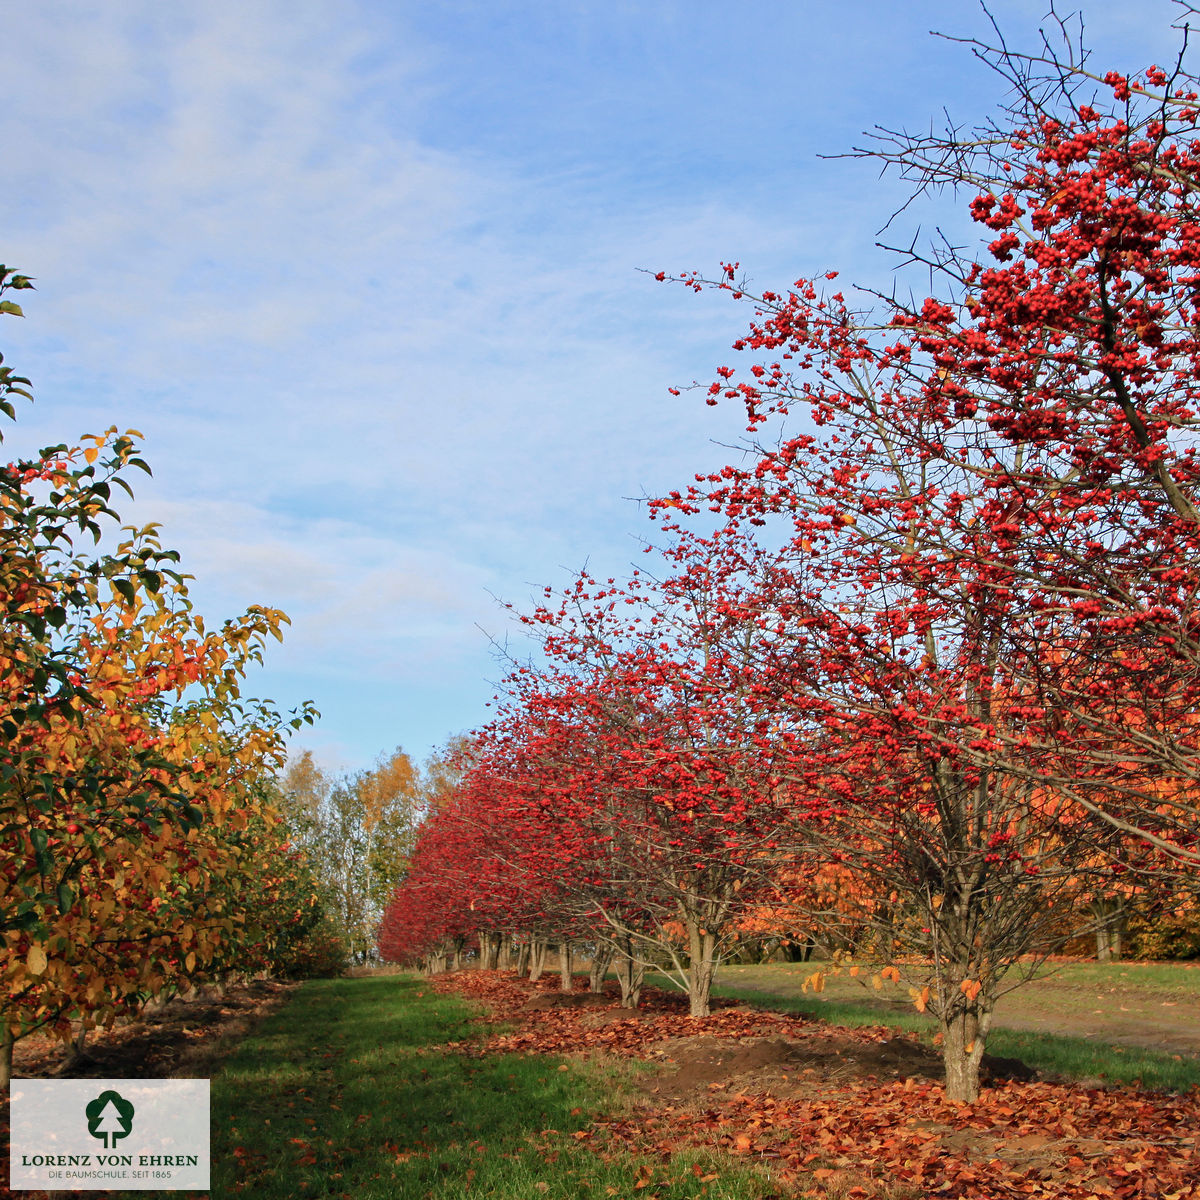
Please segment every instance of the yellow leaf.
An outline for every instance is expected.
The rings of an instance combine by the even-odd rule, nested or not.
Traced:
[[[42,975],[46,970],[48,963],[46,952],[42,946],[35,944],[28,951],[26,962],[27,968],[30,974],[36,976]]]
[[[872,978],[873,987],[877,990],[881,990],[883,986],[883,982],[879,974],[875,974]]]

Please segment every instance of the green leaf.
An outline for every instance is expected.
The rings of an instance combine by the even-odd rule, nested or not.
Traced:
[[[15,924],[19,929],[28,934],[43,933],[44,929],[37,910],[32,907],[24,911],[18,911],[15,920]]]
[[[52,860],[48,851],[46,830],[34,827],[30,831],[30,835],[34,848],[37,867],[40,874],[47,875],[51,873],[52,867]]]
[[[112,579],[112,586],[120,595],[126,599],[129,604],[134,604],[136,599],[136,590],[132,582],[127,579],[121,578]]]
[[[25,316],[20,306],[11,301],[0,301],[0,313],[5,313],[22,317]]]

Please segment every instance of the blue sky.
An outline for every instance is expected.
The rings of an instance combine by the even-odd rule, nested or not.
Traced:
[[[946,110],[965,123],[984,117],[1004,93],[964,48],[929,37],[930,28],[966,37],[987,32],[983,10],[959,2],[632,0],[427,0],[187,0],[44,1],[0,14],[7,83],[0,118],[5,173],[1,260],[38,278],[23,321],[5,320],[0,341],[8,363],[33,379],[38,400],[6,437],[11,451],[117,426],[141,429],[155,475],[121,513],[131,522],[157,521],[196,579],[192,594],[211,621],[261,602],[287,611],[294,625],[247,690],[289,706],[311,698],[325,717],[298,740],[334,768],[357,768],[398,744],[417,756],[484,720],[499,668],[488,641],[513,632],[495,597],[521,605],[586,563],[603,575],[625,570],[654,531],[635,498],[664,492],[727,460],[742,428],[736,412],[666,388],[710,377],[750,315],[730,302],[657,284],[645,271],[706,270],[734,258],[762,288],[836,268],[845,280],[886,289],[892,264],[873,245],[903,189],[863,162],[819,158],[849,149],[875,122],[919,128]],[[1082,7],[1097,65],[1136,69],[1173,54],[1175,5],[1091,0]],[[1012,42],[1029,47],[1046,4],[998,0],[991,7]],[[905,216],[898,237],[920,222],[962,223],[954,208],[926,208]]]

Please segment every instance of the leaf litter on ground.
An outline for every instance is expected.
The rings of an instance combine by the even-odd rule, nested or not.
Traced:
[[[1131,1087],[1089,1088],[1033,1079],[1018,1062],[993,1062],[991,1083],[976,1104],[958,1104],[945,1100],[939,1056],[918,1036],[881,1026],[843,1027],[718,1001],[710,1018],[692,1019],[681,997],[648,987],[639,1011],[620,1009],[616,994],[561,993],[556,976],[532,984],[510,972],[464,971],[433,978],[428,986],[471,996],[506,1028],[481,1041],[456,1043],[453,1048],[471,1054],[518,1052],[643,1060],[655,1068],[639,1080],[639,1098],[629,1115],[595,1121],[580,1139],[602,1155],[633,1151],[668,1163],[681,1152],[714,1151],[763,1166],[774,1182],[799,1195],[849,1197],[1026,1197],[1200,1200],[1200,1093],[1164,1094]]]

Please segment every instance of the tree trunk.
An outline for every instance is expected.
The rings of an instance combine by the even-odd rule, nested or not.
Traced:
[[[505,934],[501,936],[498,953],[497,964],[497,969],[504,970],[510,969],[512,964],[512,944],[510,935]]]
[[[614,951],[611,946],[598,942],[589,970],[589,992],[596,994],[602,994],[605,976],[614,957]]]
[[[617,956],[616,974],[621,991],[621,1007],[635,1009],[639,1006],[646,965],[640,961],[635,952],[632,936],[625,936],[621,940]]]
[[[1096,929],[1096,957],[1098,961],[1112,961],[1121,959],[1122,949],[1122,942],[1125,920],[1125,909],[1122,901],[1098,902],[1091,907],[1097,916],[1098,923]]]
[[[489,932],[480,934],[481,969],[488,970],[496,970],[498,963],[500,946],[502,939],[502,935],[495,933]]]
[[[780,939],[776,938],[768,938],[759,942],[755,960],[759,964],[764,964],[770,962],[779,947]]]
[[[4,1021],[0,1026],[0,1095],[7,1098],[11,1081],[14,1041],[12,1031]]]
[[[716,939],[713,934],[690,921],[688,925],[689,943],[688,992],[690,1016],[695,1019],[710,1016],[711,988],[716,967]]]
[[[804,963],[810,960],[815,946],[811,940],[806,939],[802,941],[786,940],[782,944],[785,960],[792,963]]]
[[[64,1056],[63,1061],[57,1069],[57,1074],[64,1075],[70,1073],[82,1062],[90,1060],[90,1056],[86,1054],[85,1047],[89,1030],[81,1020],[79,1028],[76,1034]]]
[[[987,1017],[974,1010],[962,1011],[943,1019],[942,1024],[946,1099],[953,1101],[972,1103],[978,1100],[980,1089],[980,1072],[986,1034]]]
[[[564,992],[571,992],[573,984],[571,970],[571,952],[572,948],[570,940],[564,939],[560,944],[559,953],[560,988]]]
[[[530,966],[530,951],[531,949],[529,941],[524,941],[519,945],[517,954],[516,969],[518,976],[526,974],[529,970]]]
[[[544,969],[546,953],[546,942],[542,939],[536,938],[531,941],[530,956],[529,978],[531,982],[538,981]]]
[[[457,971],[462,970],[462,957],[464,942],[465,939],[460,937],[454,940],[453,947],[452,970]]]

